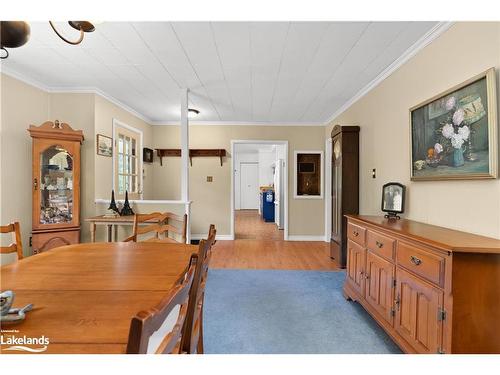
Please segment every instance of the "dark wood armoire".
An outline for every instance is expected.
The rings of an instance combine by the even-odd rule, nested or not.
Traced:
[[[344,215],[349,214],[359,214],[359,132],[360,128],[357,126],[345,126],[335,125],[331,133],[332,139],[332,171],[331,175],[332,179],[331,183],[332,221],[332,226],[330,248],[330,255],[340,268],[345,268],[346,264],[347,244],[347,220]]]

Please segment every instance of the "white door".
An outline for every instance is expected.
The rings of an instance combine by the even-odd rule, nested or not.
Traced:
[[[259,178],[258,163],[241,163],[240,174],[240,191],[241,209],[259,209],[259,188],[258,184]]]

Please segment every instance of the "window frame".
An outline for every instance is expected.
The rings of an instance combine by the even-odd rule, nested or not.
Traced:
[[[121,194],[119,193],[117,184],[119,171],[117,167],[118,159],[118,141],[120,130],[123,129],[125,133],[131,133],[136,140],[136,149],[137,171],[136,170],[137,178],[137,192],[129,192],[128,196],[130,200],[143,200],[143,160],[142,156],[143,140],[143,132],[139,129],[133,127],[114,118],[112,126],[113,130],[113,144],[114,148],[113,157],[113,165],[112,169],[113,173],[112,178],[113,179],[112,184],[116,199],[120,199],[121,200],[125,198],[125,193]]]

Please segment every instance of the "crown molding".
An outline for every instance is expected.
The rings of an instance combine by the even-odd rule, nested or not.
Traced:
[[[37,80],[34,79],[21,74],[15,70],[4,65],[4,64],[0,63],[0,73],[2,73],[22,82],[26,84],[34,87],[38,89],[46,92],[50,92],[50,88],[46,85]]]
[[[325,122],[291,122],[287,123],[281,122],[249,121],[193,121],[189,121],[189,125],[194,126],[269,126],[298,127],[311,127],[318,126],[322,127],[325,126]],[[180,126],[180,121],[154,121],[150,123],[153,126]]]
[[[28,77],[9,67],[0,64],[0,72],[29,85],[51,94],[93,94],[98,95],[131,114],[150,124],[153,122],[151,119],[135,110],[112,96],[95,87],[54,87],[48,86],[35,79]]]
[[[416,42],[411,46],[397,59],[385,69],[375,78],[359,91],[337,110],[323,123],[327,126],[360,99],[377,86],[384,80],[408,61],[420,51],[445,32],[455,23],[453,22],[440,22],[430,30]]]

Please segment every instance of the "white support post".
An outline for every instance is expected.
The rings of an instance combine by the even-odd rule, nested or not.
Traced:
[[[189,202],[189,135],[188,112],[188,89],[186,88],[181,90],[181,199],[185,202]],[[189,240],[191,231],[190,224],[191,220],[189,216],[187,226],[187,237]]]

